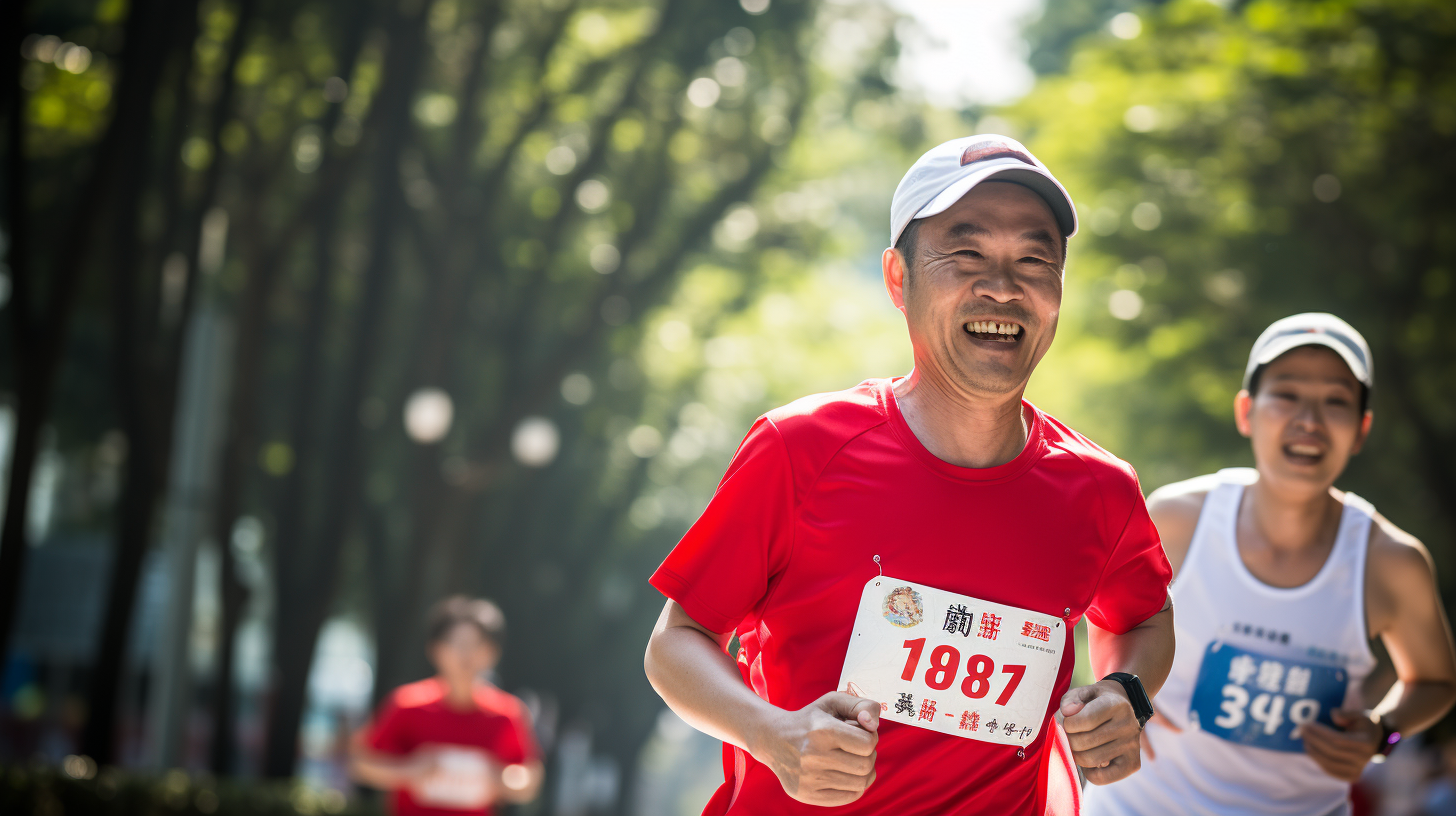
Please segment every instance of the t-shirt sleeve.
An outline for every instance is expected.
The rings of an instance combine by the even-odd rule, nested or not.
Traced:
[[[391,699],[387,699],[380,707],[373,719],[366,727],[364,734],[364,744],[375,751],[391,754],[407,754],[415,747],[407,740],[403,710]]]
[[[499,758],[508,763],[526,763],[541,759],[541,752],[535,736],[534,727],[529,713],[523,704],[507,715],[510,726],[503,735],[499,749],[496,753]]]
[[[773,577],[785,567],[791,546],[794,485],[787,449],[779,431],[766,416],[756,421],[736,453],[707,508],[650,579],[650,584],[679,604],[692,619],[713,632],[729,633],[764,599]]]
[[[1123,505],[1125,512],[1112,512],[1112,517],[1122,515],[1126,518],[1087,614],[1089,621],[1101,629],[1118,634],[1127,632],[1161,611],[1166,601],[1168,586],[1172,578],[1172,571],[1134,475],[1128,474],[1131,485]]]

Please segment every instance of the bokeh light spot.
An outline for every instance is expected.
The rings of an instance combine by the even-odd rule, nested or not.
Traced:
[[[1115,37],[1125,40],[1132,40],[1139,36],[1142,30],[1142,23],[1138,15],[1132,12],[1123,12],[1112,17],[1109,23],[1109,30]]]
[[[1143,309],[1143,299],[1137,292],[1127,289],[1122,289],[1113,292],[1110,297],[1108,307],[1112,316],[1120,320],[1132,320],[1138,317]]]
[[[1322,174],[1314,179],[1312,189],[1313,194],[1317,200],[1326,203],[1332,203],[1338,199],[1342,192],[1342,185],[1338,178],[1331,174]]]
[[[687,98],[694,105],[701,108],[706,108],[716,104],[721,94],[721,88],[718,82],[711,78],[705,77],[700,77],[689,84],[687,91]]]
[[[430,387],[417,390],[406,401],[404,416],[405,429],[412,440],[422,444],[432,444],[444,438],[449,431],[453,421],[453,399],[442,389]]]
[[[553,461],[559,450],[560,436],[556,425],[549,419],[537,416],[524,418],[513,431],[511,443],[512,452],[517,461],[528,467],[543,467]]]

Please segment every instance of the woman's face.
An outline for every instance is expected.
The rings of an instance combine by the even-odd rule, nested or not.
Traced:
[[[1340,476],[1351,458],[1362,446],[1371,425],[1370,414],[1359,411],[1362,386],[1340,356],[1324,346],[1310,345],[1291,350],[1267,365],[1253,395],[1241,391],[1235,406],[1239,430],[1250,439],[1261,477],[1284,489],[1323,492]]]

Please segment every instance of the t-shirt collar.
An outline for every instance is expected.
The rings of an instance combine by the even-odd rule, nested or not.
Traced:
[[[997,466],[985,468],[969,468],[948,463],[931,453],[920,441],[903,417],[893,388],[903,377],[885,379],[881,384],[879,397],[892,429],[903,446],[924,465],[942,475],[955,480],[985,484],[1010,480],[1020,475],[1030,468],[1045,453],[1044,425],[1041,413],[1035,406],[1023,399],[1022,406],[1027,418],[1028,438],[1021,452],[1012,460]]]

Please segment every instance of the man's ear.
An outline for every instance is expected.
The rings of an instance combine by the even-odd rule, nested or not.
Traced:
[[[1373,411],[1367,409],[1362,418],[1359,430],[1351,452],[1352,455],[1357,454],[1361,451],[1366,440],[1370,432],[1373,422]]]
[[[1244,389],[1239,391],[1234,400],[1235,421],[1236,427],[1240,434],[1245,437],[1251,437],[1251,430],[1250,415],[1252,408],[1252,396],[1248,390]]]
[[[901,253],[895,247],[888,247],[882,254],[882,269],[884,285],[893,305],[903,314],[905,310],[904,288],[907,276],[907,268],[905,260]]]

